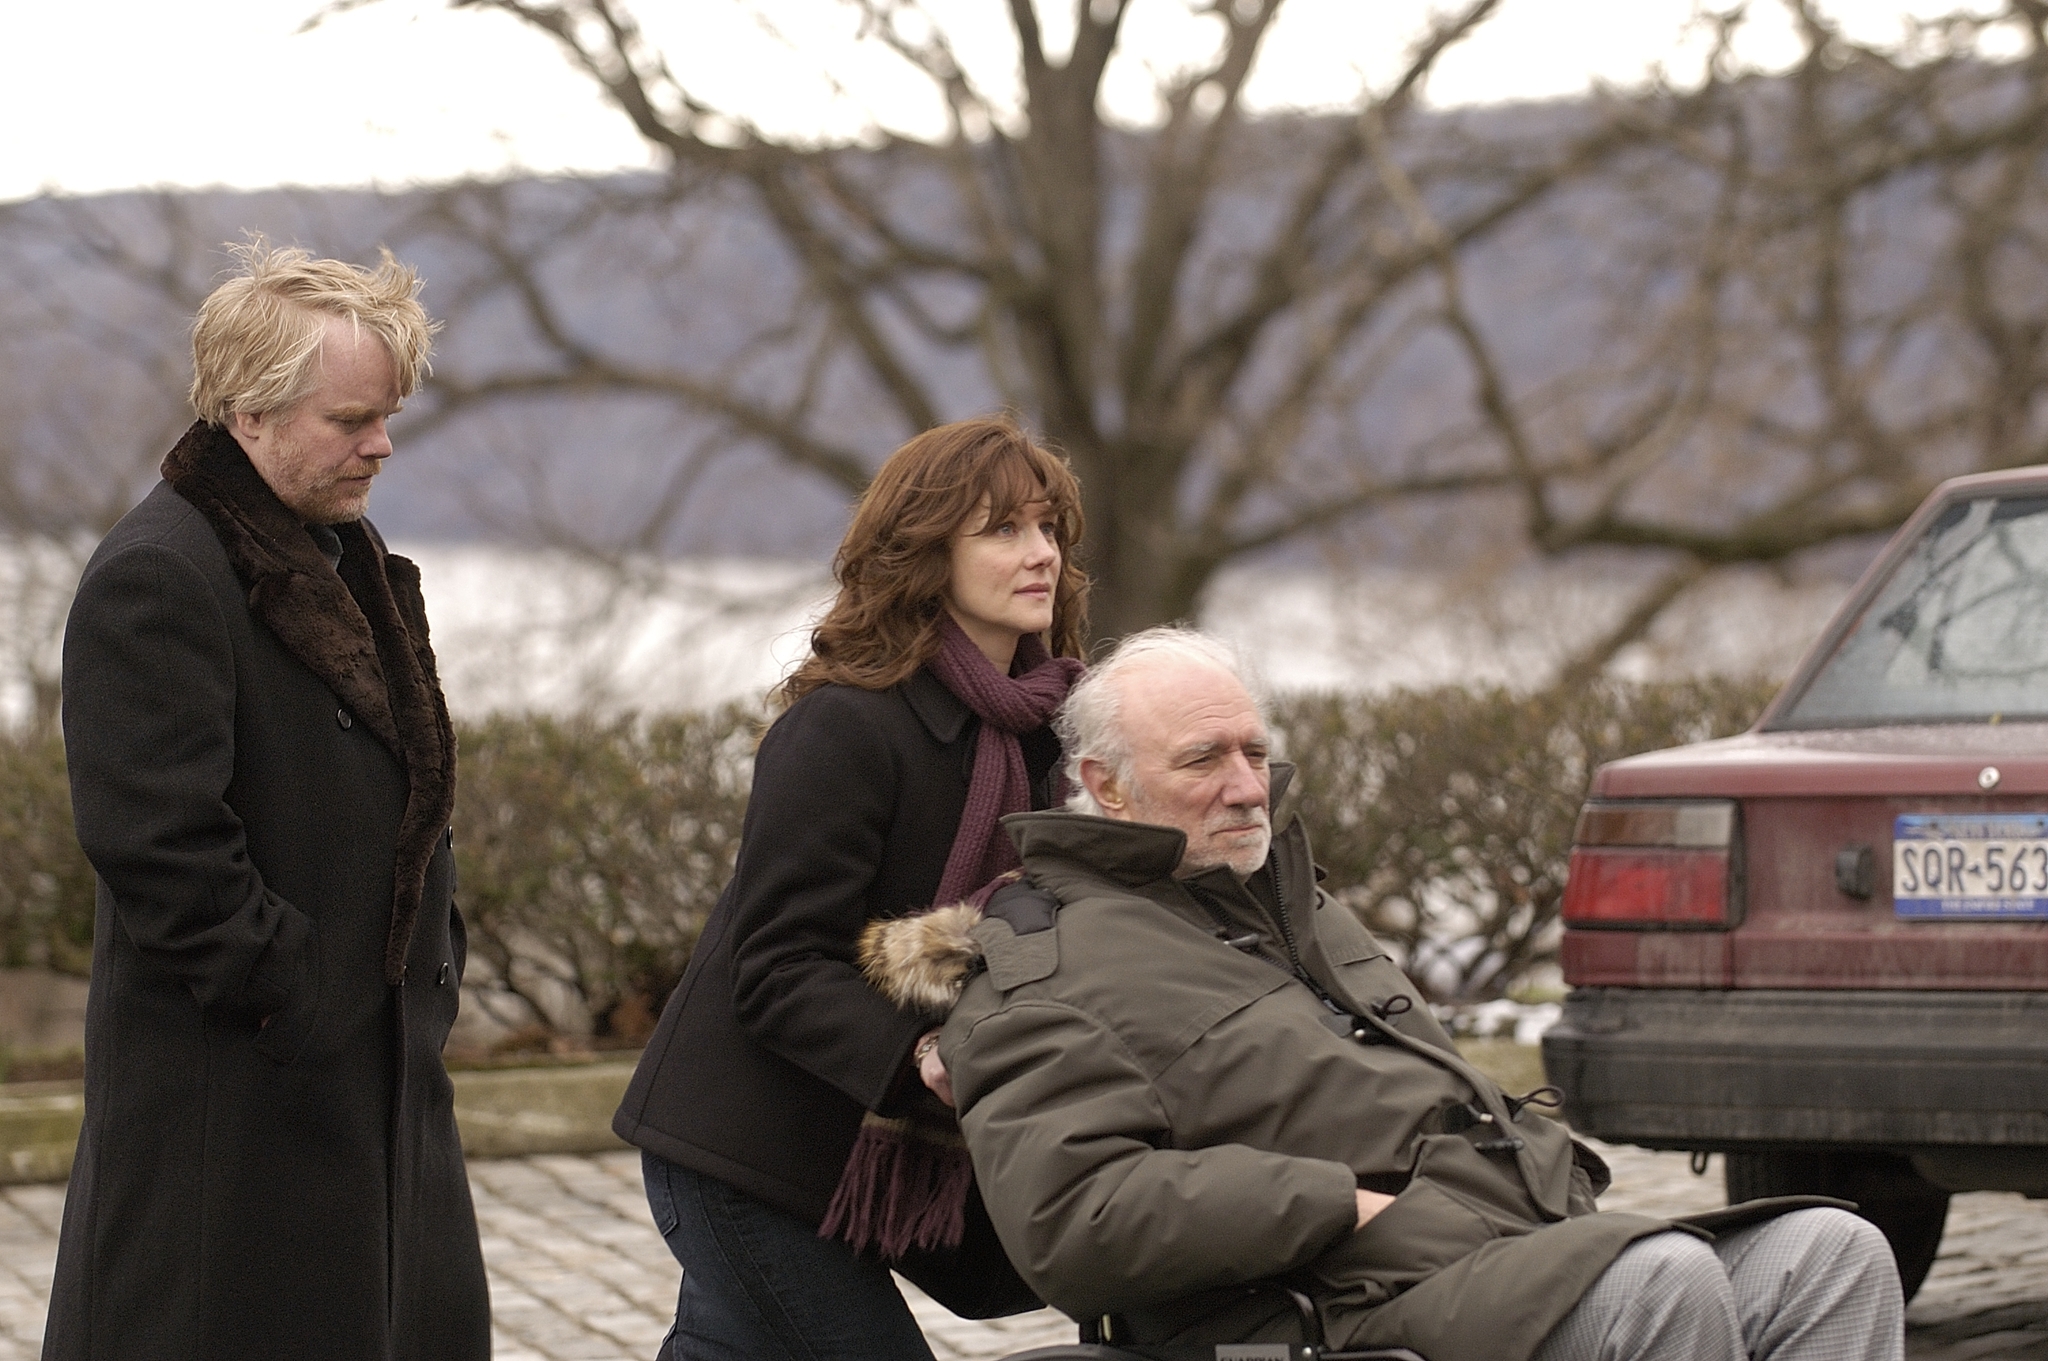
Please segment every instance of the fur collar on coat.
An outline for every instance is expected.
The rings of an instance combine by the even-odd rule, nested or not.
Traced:
[[[209,521],[246,593],[251,613],[400,759],[408,778],[408,798],[397,838],[392,916],[385,954],[386,983],[398,984],[421,902],[428,863],[447,828],[455,792],[455,742],[428,637],[417,568],[408,560],[389,553],[366,520],[333,525],[344,547],[340,570],[331,567],[295,515],[275,496],[227,430],[199,420],[162,461],[162,476]]]

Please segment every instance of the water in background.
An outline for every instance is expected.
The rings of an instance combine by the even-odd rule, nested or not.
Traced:
[[[616,575],[571,558],[493,548],[417,545],[401,549],[420,563],[450,707],[468,716],[501,709],[644,711],[758,700],[806,652],[809,626],[830,596],[831,582],[818,564],[732,560],[657,564]],[[1632,599],[1630,582],[1569,569],[1522,572],[1481,587],[1411,570],[1377,568],[1346,575],[1315,571],[1241,569],[1223,573],[1210,590],[1199,622],[1238,643],[1274,690],[1391,688],[1460,682],[1535,687],[1617,619]],[[1631,678],[1788,672],[1839,602],[1846,588],[1837,581],[1790,585],[1766,571],[1732,571],[1680,601],[1615,668]]]
[[[419,562],[446,693],[458,718],[504,710],[625,712],[698,708],[734,700],[756,703],[805,652],[809,628],[831,591],[823,564],[761,560],[650,562],[609,569],[570,555],[490,546],[422,543],[394,547]],[[1539,687],[1569,658],[1618,619],[1633,597],[1629,578],[1577,568],[1526,569],[1481,583],[1416,570],[1376,567],[1352,572],[1242,568],[1220,574],[1208,594],[1199,622],[1239,644],[1273,690],[1412,688],[1453,682]],[[1847,588],[1837,580],[1791,584],[1763,570],[1731,569],[1685,597],[1659,620],[1650,637],[1618,657],[1616,671],[1635,679],[1701,674],[1786,673],[1822,627]],[[0,721],[19,725],[32,711],[38,686],[53,695],[65,609],[89,545],[0,545]]]

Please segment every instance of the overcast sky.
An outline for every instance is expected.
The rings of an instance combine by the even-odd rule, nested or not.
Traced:
[[[0,201],[56,190],[80,194],[146,185],[398,184],[479,174],[606,170],[651,164],[643,143],[543,36],[497,14],[449,11],[444,0],[383,0],[297,33],[322,0],[6,0],[5,50],[0,53]],[[929,94],[884,56],[856,43],[846,7],[837,0],[641,0],[635,10],[692,88],[778,132],[844,134],[870,119],[913,134],[933,123]],[[1429,93],[1441,105],[1580,93],[1595,80],[1636,83],[1655,62],[1685,75],[1699,48],[1684,37],[1696,0],[1506,0],[1501,15],[1443,61]],[[1428,16],[1429,0],[1291,0],[1267,45],[1251,98],[1261,108],[1342,102],[1361,80],[1382,80]],[[1211,36],[1183,18],[1182,0],[1136,0],[1106,94],[1112,113],[1137,122],[1146,117],[1152,68],[1171,68]],[[1010,64],[1001,0],[929,0],[973,69],[997,81]],[[1953,8],[1904,0],[1835,0],[1827,7],[1863,36],[1895,33],[1903,11]],[[1768,0],[1752,2],[1771,21],[1757,29],[1751,54],[1767,64],[1783,58],[1790,41]],[[1054,27],[1067,0],[1039,0]]]

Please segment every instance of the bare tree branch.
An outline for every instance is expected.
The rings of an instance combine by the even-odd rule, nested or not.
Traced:
[[[859,146],[782,140],[688,87],[620,0],[450,0],[511,15],[547,38],[669,159],[671,191],[750,213],[795,280],[716,356],[687,363],[607,350],[560,292],[547,263],[575,246],[576,221],[547,238],[466,223],[492,276],[477,298],[514,299],[541,362],[442,375],[428,422],[534,394],[611,392],[659,399],[834,485],[856,489],[881,451],[848,432],[847,403],[877,412],[896,437],[1001,401],[1067,451],[1084,481],[1099,627],[1110,633],[1190,613],[1211,576],[1233,560],[1411,502],[1457,498],[1514,512],[1530,552],[1555,558],[1614,549],[1681,561],[1622,623],[1637,634],[1703,571],[1738,561],[1781,562],[1819,545],[1888,528],[1945,472],[2038,458],[2048,446],[2048,303],[2029,282],[2048,258],[2048,70],[2042,0],[1927,19],[1896,44],[1850,41],[1808,0],[1781,0],[1803,50],[1786,76],[1764,78],[1740,60],[1746,10],[1704,13],[1706,61],[1697,79],[1513,115],[1422,113],[1418,98],[1443,54],[1492,19],[1499,0],[1466,0],[1436,17],[1388,82],[1332,117],[1249,118],[1242,101],[1286,0],[1182,0],[1216,45],[1161,80],[1158,124],[1138,131],[1104,123],[1103,83],[1126,52],[1128,0],[1072,0],[1072,47],[1048,46],[1039,0],[1005,4],[1021,106],[981,86],[924,0],[845,0],[867,41],[930,89],[945,126],[930,142],[869,125]],[[1517,234],[1590,228],[1606,253],[1558,284],[1605,298],[1607,323],[1577,340],[1586,353],[1529,355],[1527,319],[1504,318],[1485,291]],[[1470,391],[1399,438],[1346,434],[1407,363],[1449,345]],[[681,515],[701,458],[682,450],[648,513]],[[1983,44],[1991,31],[2025,35],[2019,59],[1988,61]]]

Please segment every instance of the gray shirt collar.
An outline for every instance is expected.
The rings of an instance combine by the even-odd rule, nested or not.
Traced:
[[[307,524],[306,529],[316,547],[332,568],[338,569],[343,553],[343,546],[337,532],[332,526],[323,524]]]

